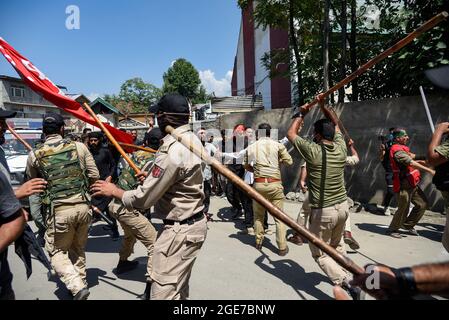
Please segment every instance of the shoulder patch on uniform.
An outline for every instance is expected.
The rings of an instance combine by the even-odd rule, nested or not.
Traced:
[[[153,167],[152,172],[151,170],[152,177],[156,178],[160,178],[163,174],[165,170],[160,167],[159,166],[155,164]]]

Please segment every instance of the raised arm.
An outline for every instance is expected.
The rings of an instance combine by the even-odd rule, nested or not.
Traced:
[[[439,145],[440,145],[442,138],[444,134],[449,133],[449,122],[445,122],[438,125],[433,135],[430,143],[428,147],[427,156],[427,160],[430,165],[437,166],[449,160],[442,155],[436,150]]]

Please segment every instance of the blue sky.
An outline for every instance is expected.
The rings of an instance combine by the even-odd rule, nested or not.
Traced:
[[[126,1],[84,0],[63,1],[59,0],[33,1],[29,0],[19,1],[0,1],[0,35],[51,79],[55,83],[66,86],[71,93],[83,93],[88,96],[109,93],[118,93],[120,85],[126,80],[137,76],[159,87],[162,85],[162,75],[175,59],[182,57],[186,58],[200,71],[202,80],[209,91],[214,90],[224,94],[230,92],[230,77],[237,45],[241,14],[236,0],[130,0]],[[68,15],[65,8],[70,5],[77,5],[80,11],[80,30],[69,30],[65,27]],[[0,55],[0,74],[17,76],[15,70]]]

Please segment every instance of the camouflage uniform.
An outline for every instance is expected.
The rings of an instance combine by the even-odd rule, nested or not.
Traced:
[[[152,282],[150,276],[152,268],[152,259],[154,244],[157,234],[156,230],[148,219],[139,210],[135,209],[130,210],[125,208],[119,200],[114,199],[109,206],[109,210],[112,216],[118,220],[124,232],[124,236],[122,246],[119,253],[120,261],[126,261],[129,256],[133,253],[133,249],[137,239],[146,247],[148,255],[146,278],[148,282]],[[118,179],[118,186],[125,191],[132,190],[138,187],[139,183],[135,177],[135,173],[133,169],[127,165],[122,171]],[[131,157],[134,163],[141,169],[145,171],[151,166],[154,160],[154,155],[144,151],[136,151]]]
[[[84,144],[63,139],[60,135],[55,134],[47,136],[46,141],[30,153],[27,163],[27,173],[30,178],[43,177],[48,183],[47,188],[42,198],[42,203],[47,212],[46,217],[47,230],[45,236],[45,247],[49,254],[52,267],[74,296],[83,289],[87,287],[85,264],[85,249],[91,217],[89,206],[90,197],[88,193],[89,185],[99,178],[99,174],[93,158]]]

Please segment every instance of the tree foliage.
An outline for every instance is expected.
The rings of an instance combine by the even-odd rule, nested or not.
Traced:
[[[164,73],[163,78],[164,81],[163,90],[164,93],[178,93],[184,96],[194,102],[201,100],[206,98],[206,93],[204,87],[202,87],[198,72],[192,64],[185,59],[181,58],[176,60],[170,68]]]
[[[140,78],[133,78],[128,80],[127,80],[122,84],[118,95],[105,95],[104,99],[119,109],[123,114],[136,113],[143,113],[147,111],[148,107],[156,102],[160,98],[162,94],[160,89],[150,83],[146,83]]]
[[[363,2],[355,0],[345,0],[349,4],[345,10],[352,10],[345,15],[341,13],[343,0],[330,0],[331,9],[329,55],[329,85],[335,85],[342,77],[342,71],[346,70],[345,74],[349,75],[355,67],[363,64],[391,46],[441,11],[449,11],[449,0],[367,0]],[[295,103],[313,99],[317,93],[323,91],[323,42],[324,0],[259,0],[253,14],[256,26],[282,28],[289,31],[290,47],[285,50],[275,50],[266,53],[262,59],[262,63],[270,73],[271,77],[290,77],[295,87]],[[426,33],[412,43],[377,65],[357,79],[357,96],[348,95],[348,98],[355,100],[376,99],[398,96],[419,94],[418,87],[422,85],[428,91],[436,90],[423,74],[425,70],[449,64],[449,21],[446,21]],[[376,29],[370,28],[366,22],[366,10],[373,5],[380,10],[380,28]],[[288,71],[281,74],[275,67],[283,62],[289,66]],[[252,0],[238,0],[238,5],[243,9],[252,4]],[[347,15],[348,34],[342,34],[344,21],[338,20]],[[293,14],[295,23],[293,30],[289,24],[289,14]],[[351,50],[351,59],[341,59],[346,50]],[[348,39],[346,47],[342,45],[343,35]],[[300,53],[295,56],[295,40]],[[353,26],[351,20],[356,22]],[[358,6],[353,6],[355,1]]]

